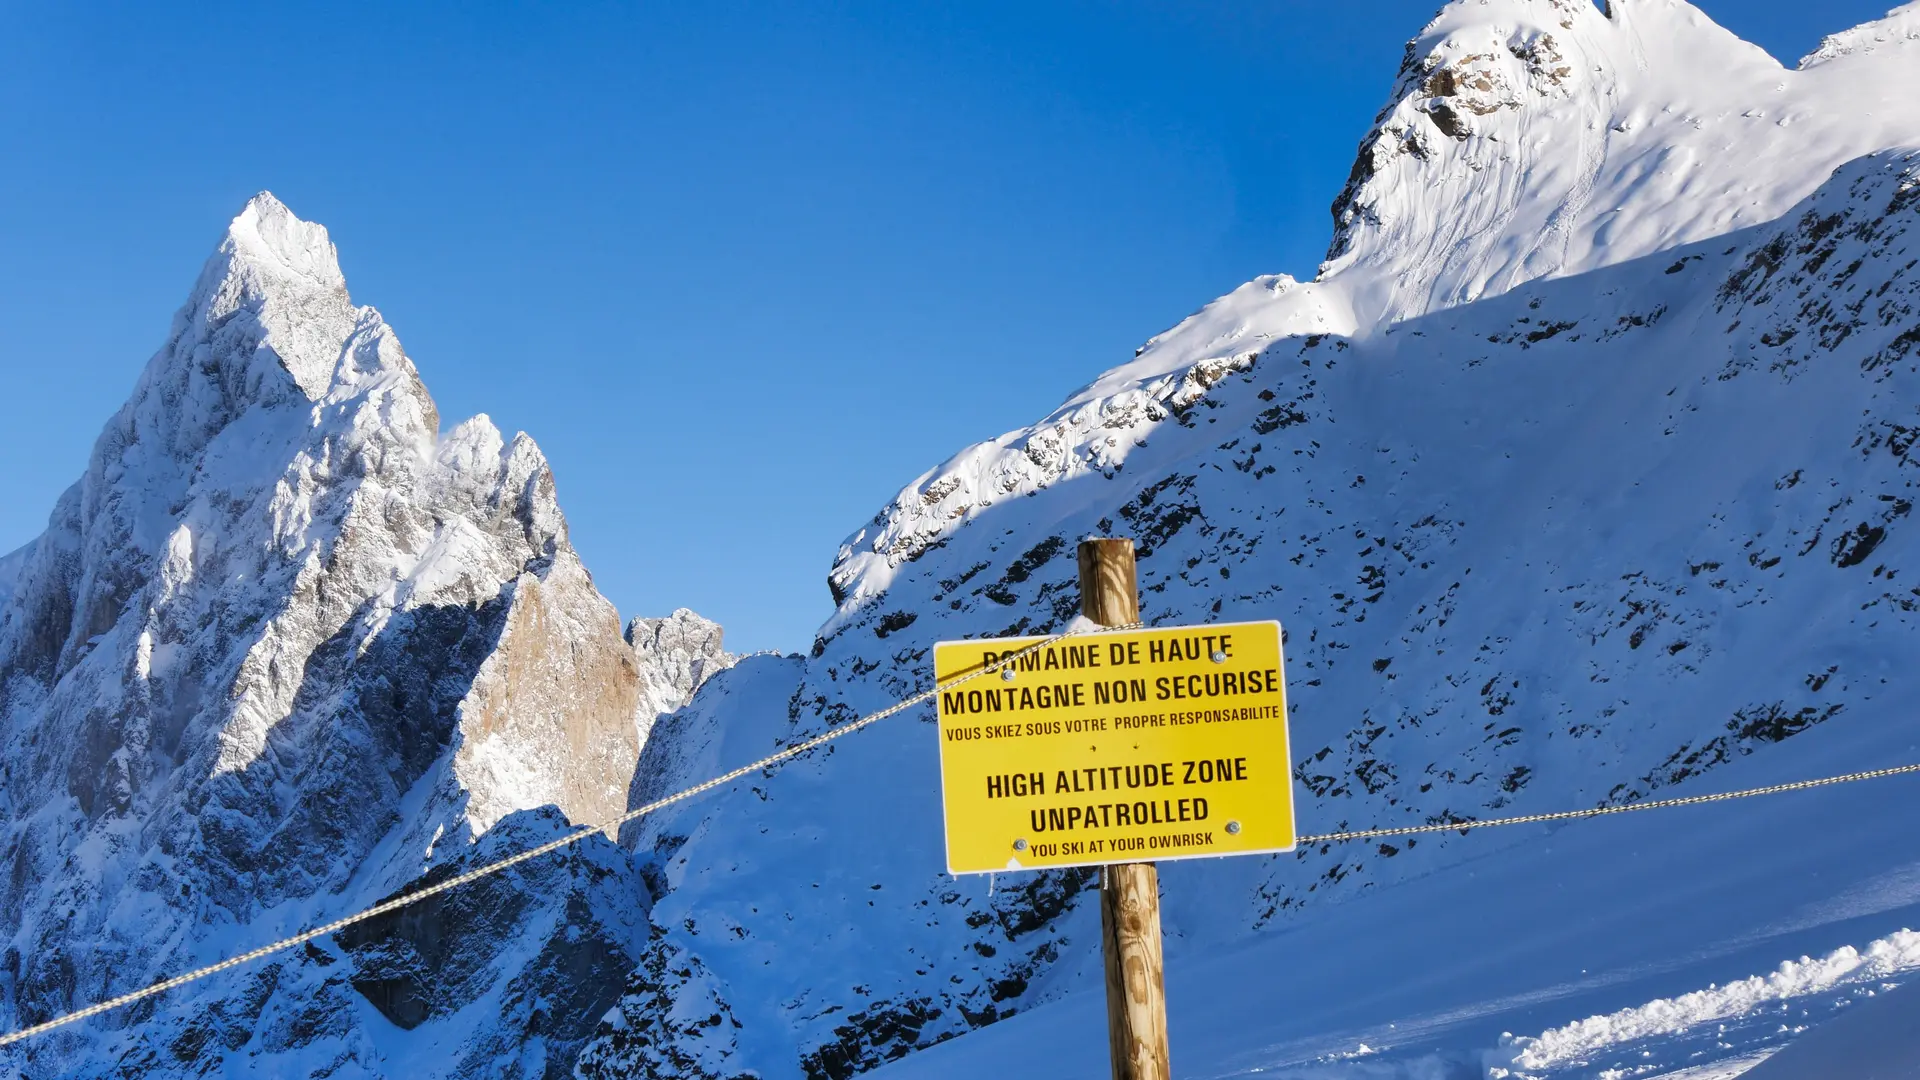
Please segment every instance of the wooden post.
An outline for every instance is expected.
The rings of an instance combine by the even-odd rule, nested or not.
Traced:
[[[1101,909],[1112,1075],[1115,1080],[1170,1080],[1170,1072],[1157,872],[1152,862],[1130,862],[1104,866]],[[1128,539],[1088,539],[1079,544],[1078,561],[1082,611],[1087,619],[1110,627],[1138,621],[1138,593],[1133,542]]]

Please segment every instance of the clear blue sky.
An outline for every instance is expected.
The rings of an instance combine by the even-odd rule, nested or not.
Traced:
[[[228,219],[260,188],[332,230],[355,299],[383,310],[420,368],[449,425],[478,411],[537,438],[553,462],[576,542],[602,590],[629,616],[689,606],[726,624],[733,648],[804,649],[831,606],[823,579],[840,541],[910,479],[965,445],[1031,421],[1143,340],[1256,273],[1312,275],[1329,235],[1328,206],[1412,36],[1438,0],[1003,3],[362,4],[31,4],[0,2],[0,365],[0,551],[30,541],[151,354]],[[1706,11],[1791,64],[1825,33],[1881,15],[1892,0],[1702,0]]]

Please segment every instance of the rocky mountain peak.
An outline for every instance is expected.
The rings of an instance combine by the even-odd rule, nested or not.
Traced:
[[[658,730],[655,776],[709,776],[710,746],[754,728],[786,745],[927,689],[934,642],[1056,632],[1078,613],[1075,542],[1092,534],[1134,539],[1144,620],[1160,626],[1277,617],[1288,630],[1289,710],[1302,829],[1349,829],[1634,802],[1818,728],[1873,729],[1903,747],[1891,657],[1916,630],[1917,591],[1887,582],[1920,550],[1908,527],[1915,349],[1916,67],[1878,61],[1905,46],[1885,41],[1794,72],[1673,0],[1475,0],[1451,4],[1415,40],[1337,210],[1342,231],[1316,281],[1256,277],[1150,341],[1032,424],[967,448],[917,478],[844,542],[829,579],[838,608],[803,661],[737,664]],[[1100,978],[1095,874],[1070,871],[957,882],[942,873],[935,732],[910,723],[875,728],[712,803],[668,808],[622,839],[656,865],[659,942],[578,1066],[585,1077],[851,1076],[1024,1011],[998,1052],[1051,1029],[1031,1011],[1069,992],[1097,1012]],[[1207,964],[1276,925],[1340,947],[1333,907],[1441,873],[1488,850],[1479,838],[1306,849],[1277,859],[1192,860],[1162,868],[1169,963]],[[943,1048],[907,1076],[968,1071]],[[1282,1060],[1317,1075],[1331,1058]]]
[[[1826,52],[1843,60],[1817,72],[1789,70],[1682,0],[1620,0],[1603,11],[1588,0],[1456,0],[1409,43],[1393,92],[1361,145],[1348,182],[1333,204],[1335,232],[1319,281],[1341,280],[1361,325],[1395,322],[1505,291],[1525,282],[1583,272],[1771,220],[1814,190],[1842,162],[1915,137],[1908,114],[1895,105],[1908,82],[1899,65],[1866,61],[1870,42],[1882,49],[1903,33],[1903,13],[1835,37]]]
[[[0,562],[0,855],[21,871],[0,886],[14,956],[38,957],[0,977],[0,1005],[24,1024],[147,981],[252,926],[269,912],[273,928],[357,907],[465,856],[496,823],[549,832],[621,813],[647,728],[723,658],[717,626],[680,612],[660,638],[670,656],[635,651],[569,543],[552,471],[534,440],[476,416],[440,436],[436,409],[402,346],[376,310],[352,305],[328,233],[262,193],[233,220],[159,350],[96,443],[84,475],[59,501],[41,538]],[[426,944],[383,939],[359,941],[354,988],[404,1027],[528,973],[524,956],[474,975],[468,991],[396,989]],[[484,954],[570,901],[561,882],[555,899],[520,898],[445,924]],[[312,982],[301,1000],[330,1001],[337,1024],[297,1031],[286,1053],[318,1040],[339,1053],[355,1007],[310,955],[272,973]],[[79,1040],[31,1048],[32,1072],[66,1073],[100,1048]],[[627,909],[580,947],[617,956],[636,912]],[[220,1053],[198,1042],[163,1052],[184,1063]],[[151,1046],[164,1022],[129,1033],[126,1046]]]
[[[1825,37],[1814,51],[1801,59],[1799,69],[1807,70],[1840,58],[1864,54],[1875,54],[1878,61],[1911,64],[1916,62],[1913,50],[1920,49],[1920,0],[1910,0],[1890,11],[1883,18]]]
[[[722,626],[682,607],[665,618],[635,618],[628,625],[624,634],[645,674],[640,714],[644,740],[654,721],[687,703],[707,680],[738,662],[741,657],[725,652]]]
[[[270,369],[277,365],[308,400],[321,400],[333,387],[347,357],[327,345],[348,335],[356,321],[377,314],[358,311],[352,305],[334,248],[324,227],[303,221],[269,192],[254,196],[231,222],[176,320],[173,334],[175,362],[194,361],[192,345],[209,345],[209,355],[197,359],[219,362],[228,378],[257,393],[271,395],[279,389]],[[377,351],[361,359],[385,359]]]
[[[338,254],[324,225],[300,220],[288,207],[270,192],[262,191],[249,200],[229,226],[223,248],[234,262],[260,268],[274,268],[288,275],[304,278],[323,288],[345,289],[345,282],[338,265]]]

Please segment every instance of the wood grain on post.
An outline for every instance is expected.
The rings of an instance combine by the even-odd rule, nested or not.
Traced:
[[[1112,1075],[1115,1080],[1170,1080],[1157,871],[1152,862],[1131,862],[1105,866],[1101,905]],[[1089,620],[1109,627],[1139,621],[1138,594],[1133,541],[1126,539],[1088,539],[1079,544],[1078,559],[1082,612]]]
[[[1078,547],[1078,562],[1082,612],[1087,619],[1105,626],[1124,625],[1138,621],[1139,611],[1134,546],[1130,539],[1086,539]]]
[[[1169,1080],[1170,1073],[1157,873],[1152,862],[1109,864],[1102,894],[1102,929],[1109,1021],[1110,1058],[1114,1080]]]

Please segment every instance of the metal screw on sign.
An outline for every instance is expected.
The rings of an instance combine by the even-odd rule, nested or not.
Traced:
[[[1227,654],[1223,651],[1216,650],[1211,655],[1212,661],[1217,664],[1224,663],[1227,659]]]
[[[1236,835],[1241,832],[1241,824],[1236,820],[1229,820],[1225,826],[1225,832]]]
[[[1024,838],[1017,838],[1013,843],[1014,850],[1019,851],[1025,851],[1028,847],[1028,841]]]
[[[1010,667],[1002,670],[1001,676],[1004,681],[1013,681],[1016,676],[1015,670]]]

